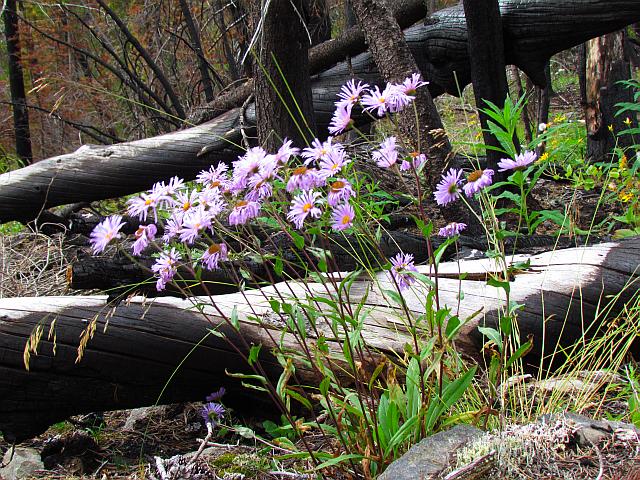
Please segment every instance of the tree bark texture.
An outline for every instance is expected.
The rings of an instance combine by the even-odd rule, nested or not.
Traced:
[[[412,54],[400,27],[381,0],[352,0],[352,5],[361,29],[365,34],[370,52],[383,79],[389,82],[400,82],[420,70],[415,58]],[[415,109],[407,109],[398,115],[398,126],[407,150],[426,154],[430,165],[429,171],[437,174],[428,175],[429,185],[432,192],[440,179],[440,172],[444,171],[451,152],[451,147],[438,112],[428,89],[422,88],[417,90],[414,103]]]
[[[311,90],[308,52],[311,44],[302,15],[304,4],[310,0],[272,0],[259,2],[254,22],[259,30],[257,44],[253,47],[256,57],[254,65],[254,89],[256,117],[261,120],[257,123],[258,140],[260,144],[272,152],[286,138],[293,140],[295,145],[308,145],[315,136],[316,129]]]
[[[508,94],[508,86],[506,77],[503,32],[502,22],[498,0],[462,0],[466,19],[470,65],[473,88],[485,145],[489,147],[502,148],[497,138],[489,132],[488,116],[481,110],[489,106],[484,102],[487,100],[498,106],[502,106]],[[489,148],[486,151],[487,167],[495,171],[495,181],[506,180],[506,174],[498,171],[498,162],[505,156],[502,152]],[[518,149],[519,143],[516,135],[513,142]]]
[[[16,154],[26,164],[30,164],[32,160],[32,152],[30,135],[29,120],[21,59],[20,44],[16,0],[7,0],[3,14],[8,61],[7,61],[15,136]]]
[[[628,149],[634,143],[631,135],[617,137],[616,134],[628,128],[624,116],[616,117],[616,103],[623,102],[633,102],[632,91],[617,83],[622,80],[628,80],[631,76],[630,63],[624,53],[625,31],[618,31],[587,41],[584,47],[583,63],[582,67],[584,74],[580,79],[581,92],[585,114],[587,134],[587,159],[594,162],[613,159],[613,148]],[[629,118],[635,127],[637,123],[635,118]]]
[[[240,109],[232,109],[205,125],[149,139],[101,148],[83,148],[74,153],[51,158],[21,170],[0,175],[0,223],[15,219],[28,220],[35,218],[42,209],[57,205],[108,198],[137,192],[151,187],[154,182],[176,175],[191,179],[202,169],[217,161],[232,161],[238,153],[227,140],[240,141],[239,123]],[[537,1],[526,4],[515,1],[501,4],[507,62],[514,63],[530,76],[538,69],[544,85],[544,66],[551,55],[638,20],[640,16],[640,0]],[[470,81],[470,71],[462,6],[437,11],[428,25],[417,25],[406,30],[405,36],[422,73],[430,82],[429,89],[433,96],[447,91],[456,92]],[[336,94],[344,83],[353,76],[373,84],[379,83],[380,79],[370,54],[364,52],[348,62],[343,62],[312,78],[315,117],[320,133],[325,132],[333,111]],[[250,105],[245,114],[249,123],[256,121],[253,109]],[[209,154],[198,155],[205,146]],[[456,84],[454,70],[459,80]]]
[[[254,409],[264,400],[255,391],[242,388],[240,379],[230,378],[225,372],[248,371],[245,358],[248,346],[262,344],[260,359],[266,375],[276,380],[282,369],[270,352],[280,341],[285,347],[301,351],[299,337],[286,328],[287,319],[273,313],[268,300],[283,295],[305,299],[307,294],[339,296],[332,286],[292,281],[254,290],[214,297],[185,300],[168,297],[151,300],[138,297],[111,308],[104,297],[0,298],[0,428],[6,441],[23,440],[43,432],[49,425],[75,414],[149,405],[157,402],[197,401],[224,384],[234,407],[244,398]],[[517,316],[521,337],[533,336],[534,348],[524,361],[535,366],[543,352],[553,352],[557,341],[565,345],[578,340],[613,296],[619,294],[606,317],[598,317],[597,323],[605,323],[619,314],[623,305],[636,293],[639,278],[640,238],[539,254],[530,257],[516,256],[512,261],[531,260],[531,269],[516,273],[511,284],[511,300],[526,306]],[[466,279],[440,278],[440,305],[447,306],[463,320],[472,317],[463,327],[456,343],[458,349],[481,362],[484,341],[477,329],[478,325],[495,326],[505,301],[503,290],[486,285],[487,274],[496,268],[490,259],[441,264],[440,274],[466,273]],[[365,373],[379,364],[382,356],[403,355],[407,343],[413,344],[397,308],[383,291],[395,288],[385,271],[374,277],[357,278],[349,293],[349,301],[355,303],[364,299],[364,310],[372,309],[365,319],[361,335],[372,353],[362,359]],[[316,325],[339,363],[342,339],[320,316]],[[418,287],[404,293],[408,309],[416,315],[424,314],[425,289]],[[296,380],[303,385],[315,385],[323,377],[311,366],[296,363]],[[37,351],[28,354],[29,371],[25,369],[25,341],[39,336]],[[86,331],[93,333],[77,363],[79,339]],[[230,315],[235,306],[238,314],[237,330],[222,318]],[[307,345],[315,345],[317,334],[313,329],[308,334]],[[342,380],[349,382],[349,373],[342,372]],[[216,332],[203,339],[210,328]],[[428,266],[419,270],[428,275]],[[426,327],[420,335],[430,335]],[[197,310],[194,302],[202,302]]]

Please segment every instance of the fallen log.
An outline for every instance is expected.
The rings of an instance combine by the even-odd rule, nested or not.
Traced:
[[[189,300],[167,297],[151,300],[137,297],[112,309],[104,297],[0,298],[0,429],[8,441],[26,439],[39,433],[53,423],[74,414],[142,406],[156,402],[195,401],[222,385],[227,388],[232,407],[240,404],[242,396],[254,406],[261,400],[257,392],[241,387],[240,380],[226,376],[226,372],[249,371],[243,356],[246,346],[262,344],[260,359],[266,375],[275,380],[282,369],[269,353],[280,341],[286,347],[301,350],[296,336],[286,329],[287,320],[274,315],[268,302],[269,298],[306,298],[307,294],[336,296],[335,290],[322,284],[293,281],[244,292],[198,299],[198,308]],[[640,236],[629,240],[513,258],[512,262],[530,259],[530,269],[515,273],[511,286],[511,300],[526,305],[517,318],[521,336],[533,335],[534,348],[527,360],[535,364],[544,347],[548,353],[557,341],[566,344],[578,340],[587,326],[616,316],[637,291],[640,280]],[[464,319],[472,317],[463,327],[456,343],[460,351],[480,361],[483,341],[477,329],[478,325],[494,326],[505,296],[502,290],[486,285],[487,272],[495,270],[491,259],[441,264],[440,302]],[[370,348],[370,363],[376,365],[380,355],[401,356],[407,343],[411,344],[406,325],[384,290],[394,288],[385,271],[372,278],[359,278],[349,290],[349,301],[355,303],[365,298],[365,306],[372,309],[363,322],[362,336]],[[425,288],[418,287],[403,294],[410,312],[424,314]],[[303,385],[317,384],[321,375],[308,365],[297,364],[296,379]],[[318,330],[325,335],[332,351],[341,352],[341,338],[319,319]],[[39,335],[37,353],[30,353],[28,372],[24,367],[26,341]],[[87,331],[95,332],[84,348],[82,360],[77,362],[79,338]],[[238,313],[238,330],[223,320],[222,313],[229,316],[235,306]],[[607,311],[606,318],[600,316],[610,295],[616,295],[616,301]],[[310,330],[306,344],[314,345],[318,337]],[[464,280],[452,278],[461,272],[467,273]],[[210,328],[218,332],[204,338]]]
[[[212,162],[233,160],[238,151],[232,147],[240,138],[239,122],[240,108],[228,111],[207,124],[157,137],[103,147],[82,147],[75,152],[47,159],[19,170],[0,175],[0,223],[12,220],[32,221],[44,209],[62,204],[111,198],[148,189],[155,182],[177,175],[190,180]],[[501,4],[507,62],[514,63],[539,83],[544,83],[541,66],[555,53],[640,20],[640,0],[532,0],[528,1],[512,0]],[[470,81],[465,23],[462,8],[458,6],[436,12],[427,25],[417,25],[405,31],[408,43],[424,76],[431,81],[429,87],[433,97],[445,92],[456,93]],[[374,84],[380,81],[370,55],[364,52],[348,62],[343,62],[314,77],[312,83],[316,123],[321,132],[325,132],[333,111],[336,92],[344,82],[354,75]],[[244,113],[247,125],[255,125],[255,114],[251,104]],[[199,155],[204,149],[208,154]]]

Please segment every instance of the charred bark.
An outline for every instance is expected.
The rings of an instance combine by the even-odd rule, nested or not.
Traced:
[[[32,154],[29,123],[29,119],[21,60],[18,18],[15,0],[7,0],[5,6],[3,14],[8,61],[8,67],[11,101],[13,113],[16,153],[25,164],[30,164],[32,160]]]
[[[637,124],[636,118],[629,119],[631,123],[627,126],[624,118],[615,116],[616,104],[620,102],[633,102],[632,92],[617,82],[631,78],[630,61],[625,57],[624,44],[625,31],[618,31],[588,41],[583,48],[580,81],[581,93],[585,116],[587,135],[587,159],[593,162],[616,159],[613,151],[616,146],[624,151],[630,148],[634,142],[630,135],[617,137],[617,133]]]
[[[256,117],[261,120],[257,123],[258,142],[270,151],[275,150],[285,137],[293,141],[297,145],[308,145],[315,135],[316,128],[313,108],[308,57],[308,51],[311,45],[306,26],[300,12],[304,11],[304,6],[309,0],[273,0],[269,2],[258,2],[258,9],[254,13],[258,39],[254,48],[256,57],[254,65],[254,90]]]
[[[495,172],[494,176],[497,181],[506,179],[506,175],[498,171],[498,163],[505,155],[497,149],[503,149],[499,141],[489,130],[489,117],[481,110],[489,106],[484,101],[489,101],[498,106],[502,106],[508,94],[508,86],[506,77],[503,33],[502,22],[498,0],[463,0],[468,36],[468,44],[473,88],[485,145],[489,147],[486,152],[487,166]],[[518,150],[519,142],[516,135],[514,139],[514,145]]]

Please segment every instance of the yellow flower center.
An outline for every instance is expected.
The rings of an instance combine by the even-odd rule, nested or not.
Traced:
[[[292,175],[302,175],[306,173],[307,171],[307,167],[304,166],[296,168],[293,172]]]
[[[384,104],[386,101],[385,97],[379,97],[378,101],[380,104]]]
[[[189,203],[188,201],[184,203],[182,209],[183,207],[183,211],[185,211],[189,210],[191,206],[190,201]]]
[[[351,217],[349,215],[345,214],[342,218],[341,223],[344,225],[348,224],[351,220]]]
[[[213,188],[220,186],[220,181],[214,181],[210,183],[210,187]]]
[[[312,208],[312,204],[310,203],[306,203],[302,208],[303,212],[307,212]]]
[[[336,181],[331,184],[331,189],[333,192],[337,192],[341,190],[341,189],[345,187],[345,183],[342,181]]]
[[[238,201],[235,206],[237,208],[243,207],[249,204],[248,203],[248,202],[244,200],[240,200],[242,201]]]
[[[220,245],[218,244],[211,244],[207,251],[210,255],[214,255],[214,254],[219,252],[220,250]]]
[[[475,171],[469,174],[467,178],[468,181],[470,182],[474,182],[480,179],[484,172],[482,171],[484,170],[475,170]]]
[[[152,200],[150,199],[146,199],[145,202],[145,206],[148,206],[152,204]]]

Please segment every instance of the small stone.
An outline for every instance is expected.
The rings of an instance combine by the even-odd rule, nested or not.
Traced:
[[[161,406],[156,406],[136,408],[131,410],[123,428],[126,431],[134,431],[146,428],[147,424],[152,417],[163,418],[167,410],[167,405],[159,405]]]
[[[6,466],[0,470],[0,478],[7,480],[20,480],[30,478],[39,470],[44,470],[44,465],[38,451],[32,448],[22,447],[16,447],[11,459],[12,449],[7,450],[4,455],[3,462]]]
[[[456,452],[463,448],[475,440],[483,436],[484,432],[472,426],[466,425],[457,425],[449,430],[435,434],[422,440],[411,448],[407,453],[393,463],[379,476],[379,480],[410,480],[421,479],[426,480],[435,478],[453,463]]]

